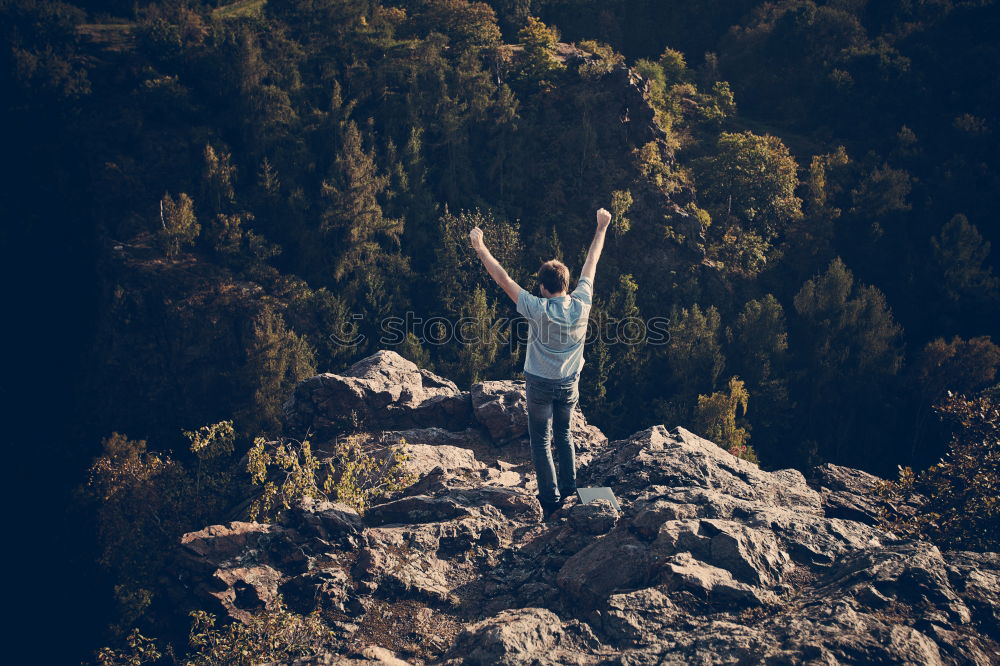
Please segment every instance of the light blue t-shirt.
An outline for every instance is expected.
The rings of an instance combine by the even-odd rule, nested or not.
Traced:
[[[592,304],[593,283],[590,277],[582,277],[575,290],[568,295],[554,298],[540,298],[523,289],[519,292],[516,309],[529,321],[529,332],[524,371],[543,378],[560,379],[568,377],[581,370],[584,363],[583,353],[587,330],[587,324]]]

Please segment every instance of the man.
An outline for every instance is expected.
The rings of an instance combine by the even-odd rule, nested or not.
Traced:
[[[481,230],[477,227],[470,232],[471,243],[490,275],[516,304],[517,311],[529,321],[529,336],[524,367],[530,443],[538,484],[538,496],[546,519],[576,492],[575,451],[570,432],[572,413],[579,399],[579,377],[584,362],[583,351],[592,299],[594,277],[611,216],[606,209],[597,210],[597,228],[576,288],[572,293],[567,293],[570,277],[568,268],[558,260],[544,262],[538,272],[540,298],[527,292],[512,279],[485,246]],[[557,476],[550,445],[553,439],[559,464]]]

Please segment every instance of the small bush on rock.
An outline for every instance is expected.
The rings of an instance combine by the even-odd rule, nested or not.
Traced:
[[[381,446],[364,432],[336,438],[332,457],[322,461],[314,454],[309,440],[298,441],[287,437],[273,443],[258,437],[249,453],[247,469],[253,483],[262,487],[261,493],[252,503],[250,513],[251,520],[269,520],[291,507],[296,500],[306,498],[336,500],[349,505],[362,512],[376,499],[406,487],[414,481],[404,464],[408,457],[405,451],[405,439],[394,445]]]
[[[190,614],[193,620],[189,636],[189,645],[196,651],[183,662],[189,666],[238,666],[277,662],[292,658],[317,656],[332,643],[333,634],[322,622],[317,612],[304,616],[298,615],[281,606],[275,610],[258,613],[247,623],[235,622],[223,628],[215,628],[216,616],[203,611],[194,611]]]

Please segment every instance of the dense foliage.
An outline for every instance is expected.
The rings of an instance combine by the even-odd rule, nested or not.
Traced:
[[[969,550],[1000,551],[1000,404],[997,390],[970,397],[950,392],[935,409],[954,422],[957,428],[945,456],[936,463],[917,473],[908,466],[900,468],[898,480],[881,482],[877,488],[879,495],[888,501],[882,518],[886,526],[898,532],[930,539],[946,547]]]
[[[194,0],[1,0],[0,74],[8,170],[0,181],[4,220],[0,236],[24,311],[17,364],[31,380],[8,392],[68,416],[25,455],[24,470],[47,456],[69,486],[90,466],[90,493],[102,503],[77,524],[83,533],[94,519],[126,624],[145,610],[155,553],[113,548],[116,523],[178,521],[147,530],[154,541],[196,520],[217,520],[227,482],[207,471],[250,452],[254,438],[280,436],[281,404],[296,381],[317,371],[337,371],[377,349],[390,348],[461,383],[516,376],[523,360],[514,308],[468,252],[467,231],[477,224],[509,274],[530,290],[538,263],[557,256],[579,272],[599,206],[613,211],[613,225],[596,279],[594,323],[603,332],[588,343],[581,400],[588,417],[614,438],[655,423],[686,425],[764,466],[807,466],[827,460],[885,474],[900,465],[921,469],[942,456],[954,425],[938,425],[932,408],[949,390],[970,394],[996,381],[1000,281],[993,273],[1000,189],[998,87],[1000,13],[994,0],[903,2],[788,0],[691,3],[672,0],[302,0],[225,3]],[[185,435],[223,441],[198,426],[232,420],[225,453],[210,459]],[[630,336],[621,322],[647,322],[667,317],[667,343],[651,335]],[[173,502],[181,487],[209,499],[192,515]],[[473,344],[456,344],[453,326],[460,319],[481,334]],[[632,97],[623,64],[644,80],[643,102]],[[570,58],[560,43],[574,42],[584,57]],[[406,320],[406,330],[386,329],[390,316]],[[24,418],[26,436],[37,439],[35,418]]]

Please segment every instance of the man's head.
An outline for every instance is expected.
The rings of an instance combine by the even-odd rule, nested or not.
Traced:
[[[568,269],[560,260],[553,259],[542,264],[538,272],[538,278],[541,285],[542,296],[549,297],[559,295],[568,291],[570,275]]]

